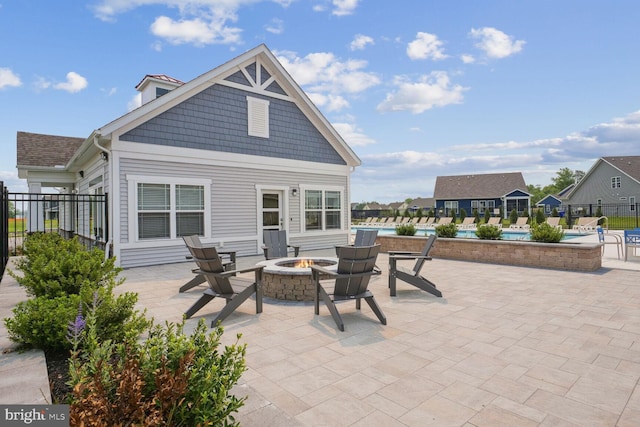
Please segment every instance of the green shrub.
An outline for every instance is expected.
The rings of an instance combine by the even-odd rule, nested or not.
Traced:
[[[552,210],[551,215],[553,217],[558,217],[559,215],[558,211],[556,207],[555,206]]]
[[[489,210],[490,209],[485,209],[484,214],[484,220],[485,224],[488,223],[490,218],[491,218],[491,214]]]
[[[115,281],[117,276],[122,269],[115,267],[115,258],[104,260],[104,252],[98,249],[88,250],[76,239],[65,239],[55,233],[34,233],[26,238],[24,244],[24,257],[17,261],[17,268],[22,271],[22,275],[17,275],[12,270],[8,272],[18,283],[25,288],[28,295],[37,297],[44,296],[51,298],[64,295],[79,294],[81,287],[86,284],[96,287]]]
[[[480,224],[480,215],[478,209],[473,209],[473,215],[475,219],[475,223],[478,224]]]
[[[536,214],[535,219],[538,224],[540,224],[546,221],[546,217],[545,216],[544,211],[541,207],[536,210]]]
[[[135,338],[152,323],[134,308],[138,298],[137,294],[128,292],[116,297],[113,292],[115,287],[124,281],[115,279],[121,269],[114,266],[115,259],[110,259],[105,262],[103,252],[98,250],[87,250],[75,240],[65,240],[55,234],[36,233],[28,237],[25,242],[26,256],[18,262],[18,267],[24,272],[21,277],[11,271],[11,275],[34,297],[19,303],[13,309],[13,318],[4,319],[10,339],[27,347],[39,348],[46,351],[70,348],[70,343],[64,339],[68,323],[74,319],[79,309],[83,311],[97,301],[101,302],[96,309],[96,332],[100,339],[122,341],[128,337]]]
[[[517,222],[518,216],[516,209],[514,209],[510,212],[509,217],[510,224],[514,224]]]
[[[458,230],[456,224],[452,223],[448,224],[446,224],[440,225],[435,227],[435,230],[437,237],[446,238],[452,238],[456,237]]]
[[[460,210],[459,218],[461,222],[463,222],[467,215],[466,209],[462,208]]]
[[[557,243],[561,241],[565,234],[563,230],[552,226],[545,222],[540,224],[533,224],[530,231],[532,241],[542,242],[549,243]]]
[[[477,227],[475,234],[479,239],[488,240],[502,240],[503,236],[502,235],[502,229],[494,225],[489,225],[485,224]]]
[[[71,344],[65,339],[67,331],[68,324],[76,318],[82,300],[82,313],[86,311],[96,298],[100,302],[96,310],[96,333],[101,340],[123,341],[130,338],[135,339],[152,323],[144,317],[144,312],[138,312],[135,308],[139,295],[130,292],[124,293],[116,297],[113,293],[113,286],[108,286],[95,290],[88,287],[79,294],[64,295],[52,298],[38,297],[19,302],[13,309],[13,317],[4,319],[10,339],[27,347],[45,350],[66,350],[71,348]]]
[[[415,235],[417,231],[416,227],[412,224],[404,224],[396,226],[395,231],[397,235],[411,236]]]
[[[236,343],[220,349],[223,329],[220,325],[209,333],[205,320],[201,319],[191,336],[184,335],[184,323],[177,325],[167,323],[165,327],[156,326],[150,329],[148,339],[142,343],[116,344],[98,341],[92,332],[92,321],[89,315],[84,335],[89,351],[83,355],[75,351],[69,367],[73,392],[70,404],[70,415],[73,425],[116,425],[125,421],[125,425],[172,425],[177,426],[238,425],[233,416],[244,403],[246,397],[239,398],[231,394],[231,390],[246,369],[246,344],[238,345],[241,334],[237,335]]]

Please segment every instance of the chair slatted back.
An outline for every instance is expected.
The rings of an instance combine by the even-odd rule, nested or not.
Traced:
[[[284,230],[264,230],[263,235],[264,244],[268,249],[268,258],[270,259],[288,257],[288,251],[286,231]]]
[[[378,253],[380,249],[380,245],[362,246],[358,247],[352,246],[346,246],[340,247],[340,255],[337,267],[337,273],[343,275],[356,275],[364,273],[372,273],[375,266]],[[364,293],[367,289],[372,274],[365,274],[367,275],[355,276],[338,277],[335,282],[335,286],[333,294],[337,296],[350,297]]]
[[[205,273],[221,273],[225,271],[222,260],[217,252],[216,248],[211,246],[203,246],[198,236],[183,236],[184,241],[199,269],[204,275],[208,282],[210,287],[217,293],[222,294],[230,294],[235,293],[228,278],[216,277]]]
[[[499,217],[490,217],[488,222],[486,223],[489,225],[496,225],[496,226],[501,224],[501,218]]]
[[[626,245],[639,246],[640,246],[640,228],[635,228],[637,229],[628,230],[624,230],[624,240]]]
[[[560,217],[547,217],[546,220],[547,223],[552,226],[559,226]]]
[[[415,276],[419,275],[421,269],[422,269],[423,265],[426,260],[424,257],[428,256],[428,255],[432,248],[436,240],[437,236],[436,234],[431,234],[428,238],[426,243],[420,255],[421,257],[417,259],[415,264],[412,270]]]
[[[378,230],[357,230],[354,242],[354,246],[374,246],[377,237]]]

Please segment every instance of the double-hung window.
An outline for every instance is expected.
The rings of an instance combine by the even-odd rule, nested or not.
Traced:
[[[342,201],[342,190],[335,189],[319,189],[307,188],[303,189],[304,199],[304,207],[305,231],[335,230],[342,229],[343,206]]]
[[[621,176],[616,176],[611,178],[611,188],[613,189],[617,188],[621,188]]]
[[[135,202],[133,211],[129,219],[133,221],[133,240],[174,239],[189,235],[207,236],[210,228],[209,221],[210,216],[206,208],[209,199],[210,183],[205,181],[191,180],[167,180],[155,177],[142,177],[128,176],[129,184],[129,192]]]

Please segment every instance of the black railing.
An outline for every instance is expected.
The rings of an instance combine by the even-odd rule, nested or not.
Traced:
[[[619,230],[637,228],[640,226],[640,203],[620,203],[618,204],[572,204],[565,207],[564,211],[560,211],[560,214],[566,218],[567,225],[570,227],[576,222],[578,217],[606,217],[606,228]]]
[[[109,235],[108,224],[107,195],[18,193],[9,193],[0,181],[0,280],[8,262],[9,257],[21,254],[25,236],[31,233],[40,232],[57,233],[66,238],[78,237],[79,241],[88,247],[97,247],[104,250]]]

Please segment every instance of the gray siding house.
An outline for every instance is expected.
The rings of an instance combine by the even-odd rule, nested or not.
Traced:
[[[578,205],[591,204],[595,205],[618,204],[629,204],[629,213],[634,213],[636,204],[640,201],[640,156],[617,156],[615,157],[603,157],[597,160],[591,168],[567,196],[565,204]]]
[[[261,45],[186,83],[163,75],[147,75],[136,87],[142,92],[143,106],[95,130],[79,145],[76,138],[73,153],[68,159],[58,159],[55,165],[24,160],[26,148],[18,134],[18,168],[20,176],[27,179],[31,192],[54,183],[65,192],[108,194],[109,245],[123,268],[183,261],[186,251],[181,235],[199,234],[205,243],[214,243],[227,250],[236,250],[240,256],[261,253],[263,229],[286,229],[292,244],[300,245],[303,250],[324,248],[347,243],[350,223],[350,175],[361,161],[290,76],[265,45]],[[52,138],[42,134],[42,145]],[[38,143],[29,145],[29,151],[38,149]]]

